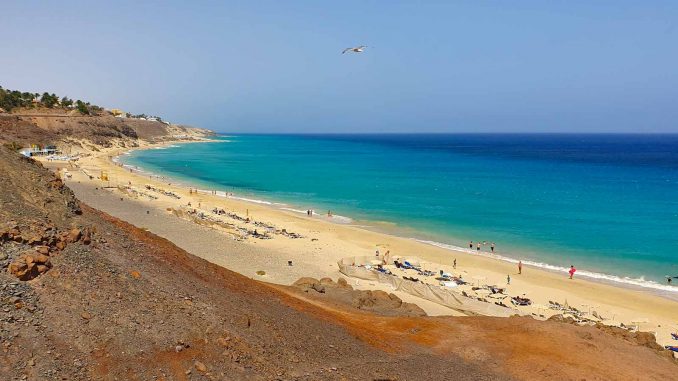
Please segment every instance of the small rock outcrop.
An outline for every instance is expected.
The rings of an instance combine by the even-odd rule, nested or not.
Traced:
[[[29,252],[23,254],[9,265],[8,269],[9,273],[15,276],[20,280],[25,281],[30,280],[48,271],[52,266],[49,256],[35,251],[37,252]]]
[[[92,231],[88,228],[74,228],[65,232],[59,232],[53,225],[37,223],[26,226],[20,226],[13,221],[0,227],[0,245],[6,242],[13,242],[18,248],[27,247],[31,248],[11,257],[7,253],[3,253],[2,260],[10,259],[6,270],[12,275],[23,281],[27,281],[43,274],[53,267],[51,256],[65,249],[68,244],[80,241],[84,244],[90,244],[92,239]]]
[[[379,290],[354,290],[345,279],[339,278],[336,283],[330,278],[323,278],[319,280],[308,277],[303,277],[293,283],[293,286],[313,295],[323,294],[332,300],[361,310],[373,312],[381,315],[392,316],[426,316],[425,311],[415,304],[403,302],[399,297],[394,294]]]

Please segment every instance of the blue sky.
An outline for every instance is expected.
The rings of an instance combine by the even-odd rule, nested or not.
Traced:
[[[138,113],[158,114],[172,121],[232,132],[678,132],[678,1],[484,1],[330,1],[135,2],[58,2],[12,1],[4,4],[0,17],[0,86],[32,91],[47,90]],[[363,54],[340,55],[342,48],[363,44],[370,46]]]

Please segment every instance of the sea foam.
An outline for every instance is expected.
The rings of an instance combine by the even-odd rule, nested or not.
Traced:
[[[678,287],[674,286],[660,284],[656,282],[647,280],[642,277],[637,278],[625,277],[577,269],[576,276],[606,282],[616,283],[625,286],[632,286],[649,289],[673,293],[678,293]],[[428,240],[414,239],[415,241],[453,251],[462,252],[489,257],[511,263],[518,264],[519,260],[512,258],[492,253],[482,252],[475,250]],[[524,260],[522,264],[556,272],[568,274],[569,268],[536,261]]]

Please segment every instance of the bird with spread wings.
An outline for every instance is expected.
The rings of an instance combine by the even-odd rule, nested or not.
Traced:
[[[342,54],[345,54],[347,52],[362,53],[367,47],[368,46],[360,45],[362,46],[346,48],[342,52]]]

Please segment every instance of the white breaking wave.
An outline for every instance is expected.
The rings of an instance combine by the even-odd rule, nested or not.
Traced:
[[[592,279],[622,284],[628,286],[633,286],[674,293],[678,293],[678,287],[658,283],[654,281],[645,280],[644,277],[636,278],[625,277],[577,269],[576,275]],[[519,261],[516,259],[496,254],[484,252],[479,252],[475,250],[438,242],[426,240],[414,239],[415,241],[453,251],[459,251],[489,257],[511,263],[517,264]],[[522,264],[557,272],[568,273],[569,268],[565,267],[552,265],[547,263],[524,260]]]
[[[235,196],[230,196],[231,199],[234,199],[249,202],[259,204],[270,205],[274,205],[274,203],[267,201],[256,199],[252,199],[243,197]]]
[[[281,207],[280,209],[282,210],[291,211],[296,213],[305,214],[307,213],[307,211],[301,210],[285,207]],[[318,213],[314,213],[312,214],[316,214]]]
[[[164,146],[152,147],[152,149],[158,150],[162,150],[172,148],[178,148],[181,146],[177,145],[166,145],[168,146]]]
[[[353,219],[349,217],[338,215],[332,215],[332,217],[327,220],[337,223],[344,224],[349,224],[353,222]],[[282,207],[278,209],[289,211],[295,212],[296,213],[305,214],[308,212],[305,210],[300,210],[287,207]],[[322,217],[326,215],[318,213],[314,211],[313,210],[313,215]]]
[[[343,224],[348,224],[352,222],[354,220],[349,217],[338,215],[332,215],[332,220]]]

